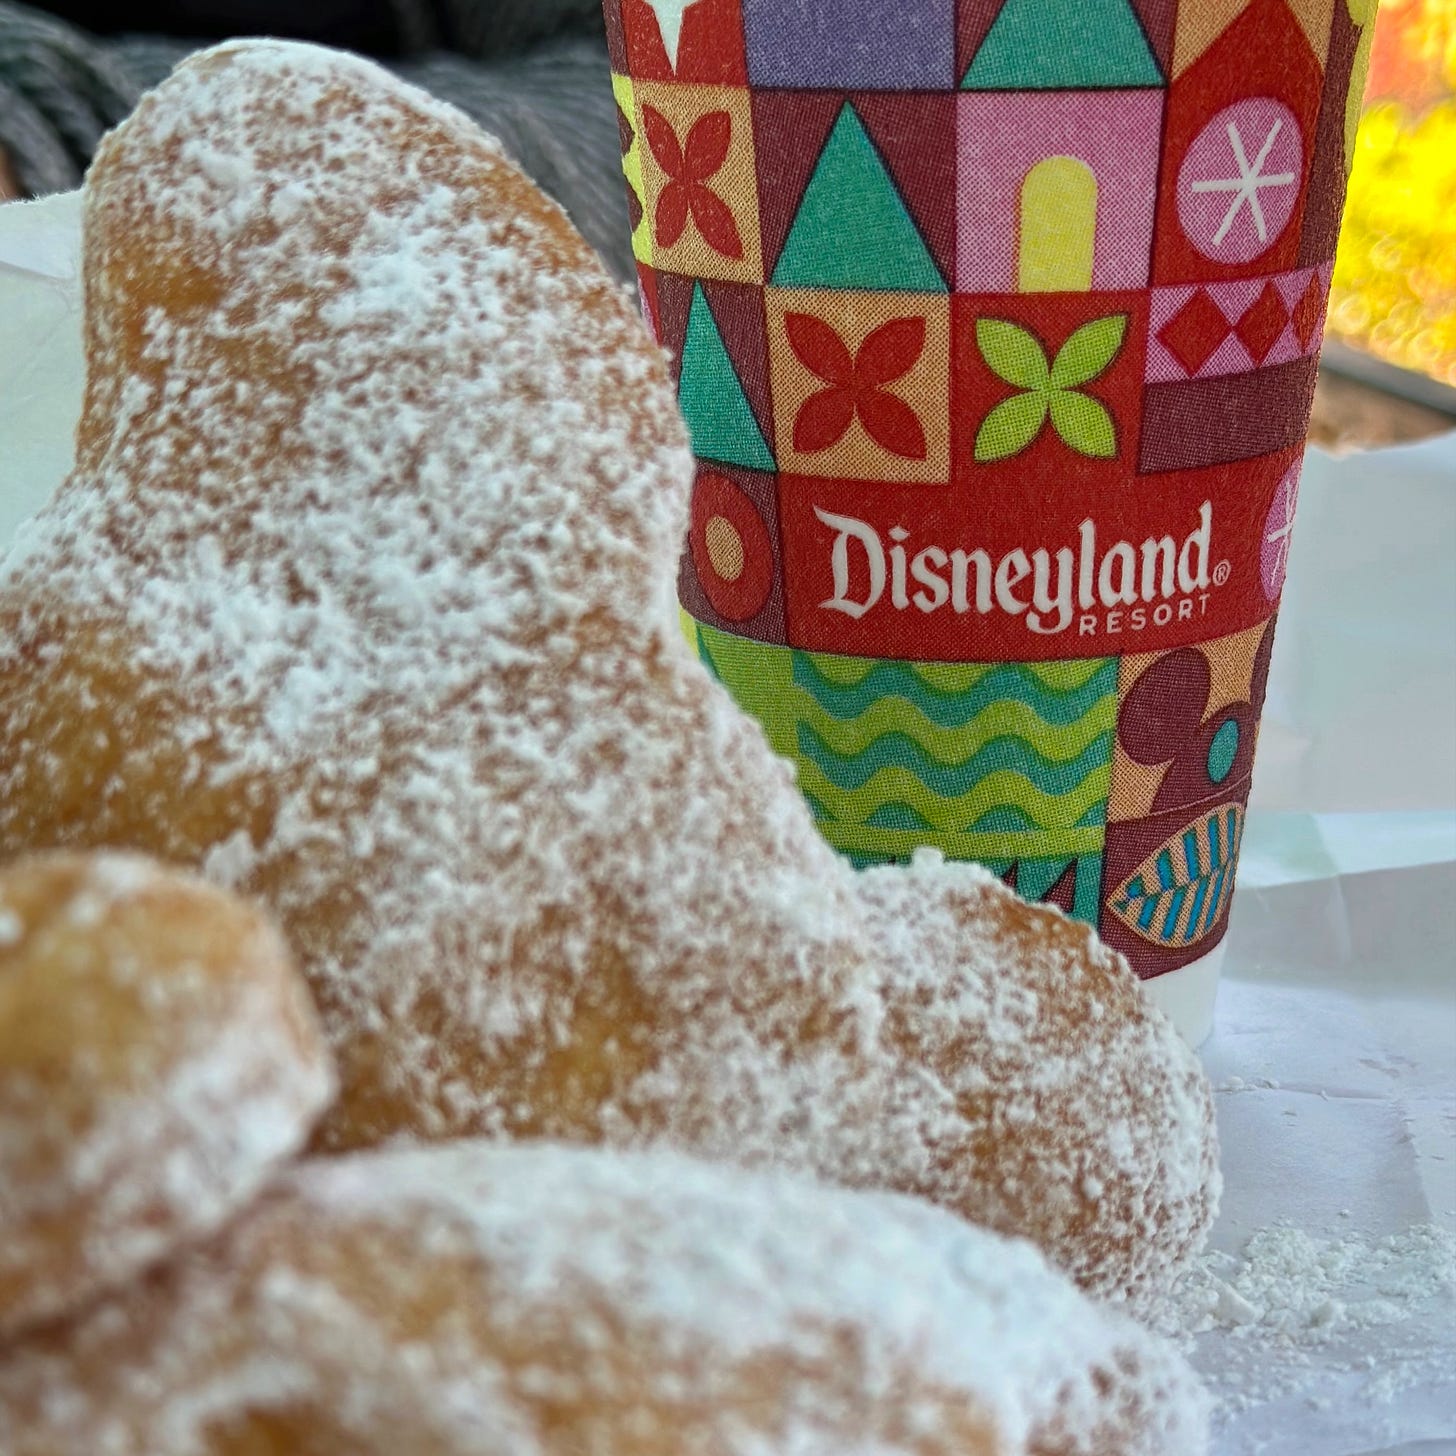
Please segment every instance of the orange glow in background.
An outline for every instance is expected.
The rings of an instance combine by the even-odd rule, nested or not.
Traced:
[[[1334,275],[1329,333],[1392,362],[1456,384],[1456,0],[1382,0],[1374,39],[1364,113],[1356,141],[1343,235]]]

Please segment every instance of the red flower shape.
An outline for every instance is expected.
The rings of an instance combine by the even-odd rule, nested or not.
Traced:
[[[733,122],[727,110],[709,113],[692,125],[683,149],[670,123],[654,108],[644,105],[642,109],[645,135],[653,155],[669,179],[659,199],[656,221],[656,241],[665,248],[678,243],[690,215],[704,239],[720,254],[739,261],[744,255],[744,245],[729,207],[705,184],[723,167],[729,153]]]
[[[873,440],[888,452],[909,459],[924,459],[928,451],[924,431],[913,408],[885,387],[904,377],[919,361],[925,347],[926,321],[921,316],[894,319],[868,335],[854,358],[833,328],[813,315],[790,313],[784,316],[789,342],[800,361],[830,387],[813,394],[800,409],[794,429],[794,448],[804,455],[826,449],[841,441],[856,417]]]

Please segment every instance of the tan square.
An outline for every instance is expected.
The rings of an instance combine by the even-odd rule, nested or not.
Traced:
[[[1180,77],[1249,7],[1253,0],[1195,0],[1195,3],[1179,5],[1173,51],[1173,77]]]
[[[764,282],[750,94],[745,88],[636,81],[634,87],[647,217],[645,225],[651,243],[653,264],[659,269],[695,277],[755,284]]]
[[[950,465],[950,300],[947,295],[770,289],[765,290],[779,468],[790,473],[901,483],[947,483]]]

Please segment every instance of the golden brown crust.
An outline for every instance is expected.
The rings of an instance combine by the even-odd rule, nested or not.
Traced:
[[[142,846],[261,898],[297,950],[342,1067],[343,1096],[320,1134],[328,1149],[464,1133],[629,1144],[664,1139],[707,1155],[789,1164],[856,1185],[914,1189],[969,1216],[1033,1238],[1096,1291],[1142,1296],[1164,1286],[1207,1229],[1216,1185],[1211,1100],[1195,1061],[1117,961],[1053,911],[1026,908],[979,870],[931,863],[860,879],[822,843],[785,767],[677,639],[670,597],[693,465],[661,356],[571,227],[468,122],[362,63],[297,47],[231,46],[184,65],[103,148],[87,187],[88,391],[77,472],[0,575],[0,854],[45,844]]]
[[[258,912],[227,894],[129,855],[55,855],[23,859],[0,869],[0,1336],[62,1315],[211,1231],[252,1198],[267,1175],[302,1144],[333,1087],[328,1061],[311,1005],[277,933]]]
[[[1095,1308],[1033,1253],[915,1202],[829,1190],[662,1154],[626,1155],[542,1146],[508,1149],[462,1145],[307,1164],[290,1173],[223,1237],[75,1325],[17,1344],[0,1364],[0,1444],[12,1456],[105,1449],[114,1456],[670,1456],[781,1451],[803,1456],[1196,1456],[1202,1429],[1201,1399],[1182,1359],[1124,1318]]]

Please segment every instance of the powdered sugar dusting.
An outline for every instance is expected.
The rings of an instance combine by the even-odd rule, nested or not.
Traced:
[[[342,1063],[343,1097],[325,1132],[331,1147],[466,1132],[629,1144],[665,1138],[704,1154],[807,1168],[843,1182],[910,1189],[1036,1239],[1092,1288],[1140,1297],[1162,1288],[1207,1228],[1216,1194],[1210,1098],[1193,1057],[1139,994],[1125,967],[1054,911],[1028,911],[985,872],[935,863],[862,881],[819,838],[790,773],[677,638],[673,587],[693,464],[662,359],[583,243],[465,119],[360,61],[305,47],[249,42],[188,61],[100,151],[87,199],[88,356],[94,361],[75,477],[0,567],[0,741],[0,849],[43,841],[136,843],[265,899],[298,948]],[[54,815],[89,734],[123,745],[80,815]]]
[[[505,1150],[463,1143],[444,1148],[366,1156],[298,1168],[216,1252],[192,1260],[146,1300],[100,1314],[77,1333],[67,1358],[21,1347],[0,1370],[0,1438],[19,1435],[18,1451],[82,1448],[108,1413],[126,1412],[127,1436],[117,1455],[169,1456],[188,1447],[193,1423],[280,1405],[324,1410],[369,1453],[428,1428],[442,1456],[487,1450],[546,1456],[587,1439],[562,1413],[582,1404],[596,1408],[594,1450],[629,1450],[606,1433],[611,1412],[634,1411],[648,1445],[667,1411],[686,1449],[821,1456],[912,1456],[982,1448],[969,1433],[994,1432],[996,1454],[1052,1449],[1067,1456],[1189,1456],[1203,1449],[1204,1402],[1185,1365],[1163,1344],[1121,1316],[1095,1308],[1024,1243],[999,1239],[912,1199],[841,1192],[659,1154],[603,1154],[543,1145]],[[431,1304],[449,1270],[463,1318]],[[396,1321],[413,1320],[411,1358],[401,1359]],[[142,1333],[142,1347],[109,1369],[129,1334]],[[743,1406],[734,1392],[746,1377],[762,1392]],[[21,1424],[44,1410],[39,1431]]]
[[[20,927],[9,951],[0,947],[0,1329],[9,1331],[60,1312],[127,1279],[187,1241],[208,1234],[249,1201],[280,1162],[298,1152],[335,1087],[305,995],[278,940],[250,914],[136,856],[106,854],[25,859],[0,870],[0,909]],[[177,902],[192,893],[203,898],[190,911],[197,921],[226,924],[236,965],[223,970],[178,959]]]

